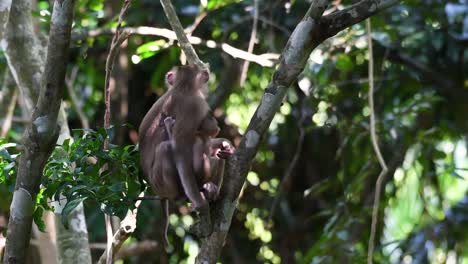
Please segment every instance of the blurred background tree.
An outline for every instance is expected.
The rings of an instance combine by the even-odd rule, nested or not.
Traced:
[[[369,56],[364,23],[359,23],[326,41],[313,51],[304,70],[276,115],[252,165],[220,261],[226,263],[364,263],[366,258],[375,182],[380,170],[369,136],[368,77],[367,72]],[[380,145],[389,170],[383,186],[376,238],[376,263],[468,263],[468,167],[467,148],[468,78],[466,64],[468,60],[468,6],[466,1],[409,0],[372,18],[375,70],[375,108]],[[308,1],[260,0],[240,1],[232,0],[175,0],[174,4],[182,23],[190,34],[203,40],[195,47],[201,59],[211,65],[210,103],[222,129],[220,135],[238,143],[272,76],[274,67],[253,61],[245,68],[243,60],[233,58],[224,43],[275,62],[291,33],[309,6]],[[137,129],[145,113],[164,91],[164,74],[183,59],[174,39],[163,37],[163,28],[170,29],[159,1],[134,1],[126,17],[126,26],[135,30],[118,55],[111,82],[112,96],[112,143],[120,146],[108,160],[121,161],[121,175],[133,175],[125,180],[128,184],[108,183],[108,188],[84,201],[92,257],[97,260],[105,248],[105,231],[103,211],[109,210],[121,216],[129,205],[118,204],[121,193],[135,196],[138,192],[140,184],[131,147],[122,148],[137,142]],[[97,131],[95,137],[107,134],[102,130],[104,67],[111,36],[121,5],[120,1],[80,0],[77,4],[72,36],[71,59],[68,71],[65,107],[71,129],[91,128]],[[159,202],[144,201],[139,210],[136,233],[125,243],[126,250],[139,245],[142,251],[134,250],[124,256],[123,263],[168,263],[193,262],[200,244],[186,231],[193,220],[184,207],[171,209],[169,238],[173,246],[167,254],[161,244],[162,218]],[[6,227],[14,182],[13,160],[17,152],[10,143],[20,141],[28,117],[22,97],[11,82],[4,53],[0,50],[1,93],[0,114],[3,130],[0,152],[0,198],[0,230]],[[37,1],[33,4],[36,32],[48,32],[51,9],[49,1]],[[334,1],[327,13],[349,6],[353,1]],[[83,178],[83,191],[96,184],[92,178]],[[47,181],[54,178],[46,172],[43,193],[52,192]],[[32,254],[41,254],[40,247],[32,246]],[[82,143],[92,148],[96,143],[82,139]],[[103,199],[116,207],[102,208]],[[118,194],[115,198],[102,197],[109,192]],[[77,130],[71,133],[78,139],[83,132]],[[75,187],[69,194],[83,194]],[[61,157],[53,156],[51,161],[61,161]],[[147,241],[158,243],[145,248]],[[39,258],[31,258],[32,263],[40,263]],[[248,47],[252,34],[255,42]],[[78,143],[71,150],[81,150]],[[48,168],[57,164],[49,161]],[[6,121],[11,115],[12,124]]]

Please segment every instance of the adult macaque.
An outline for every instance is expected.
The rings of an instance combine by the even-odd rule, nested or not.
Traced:
[[[145,116],[139,129],[140,141],[141,164],[144,172],[155,192],[162,198],[165,211],[167,216],[168,200],[176,200],[182,198],[188,198],[194,208],[199,211],[203,221],[208,221],[204,226],[210,227],[199,230],[200,235],[207,236],[211,231],[211,222],[208,200],[216,199],[218,194],[224,171],[224,159],[233,153],[233,148],[230,142],[224,139],[212,139],[219,131],[216,121],[209,114],[210,110],[204,96],[209,73],[195,65],[176,67],[166,75],[166,81],[170,89],[162,96],[156,102]],[[169,124],[166,130],[164,120]]]

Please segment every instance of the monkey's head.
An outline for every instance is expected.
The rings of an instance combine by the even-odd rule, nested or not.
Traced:
[[[203,95],[206,95],[207,91],[207,85],[209,78],[209,72],[207,69],[203,69],[196,65],[190,65],[186,66],[176,66],[170,71],[166,74],[166,81],[169,89],[174,88],[181,92],[188,93],[193,93],[202,92]]]

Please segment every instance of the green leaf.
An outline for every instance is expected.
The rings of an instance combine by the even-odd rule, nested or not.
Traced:
[[[344,54],[340,54],[337,56],[336,67],[336,68],[342,71],[347,72],[351,71],[353,69],[354,65],[351,59],[348,55]]]
[[[38,206],[35,210],[33,216],[34,222],[37,226],[38,228],[41,232],[45,232],[45,224],[42,218],[44,210],[42,207]]]
[[[65,227],[67,222],[67,220],[66,222],[68,216],[81,202],[85,201],[88,197],[82,197],[75,199],[67,202],[67,203],[63,209],[61,215],[62,219],[62,223]]]
[[[1,157],[9,161],[11,161],[13,159],[9,153],[5,148],[0,148],[0,157]]]
[[[116,183],[110,186],[108,189],[114,192],[122,192],[124,189],[124,184],[121,182],[117,183]]]

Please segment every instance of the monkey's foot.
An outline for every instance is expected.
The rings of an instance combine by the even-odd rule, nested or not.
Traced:
[[[189,232],[194,234],[195,236],[200,237],[208,237],[212,232],[212,226],[209,205],[198,208],[197,207],[199,214],[199,220],[193,224],[190,228]]]
[[[202,191],[205,198],[209,201],[216,201],[219,195],[219,187],[215,184],[212,182],[208,182],[203,185],[203,189]]]

